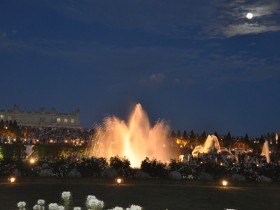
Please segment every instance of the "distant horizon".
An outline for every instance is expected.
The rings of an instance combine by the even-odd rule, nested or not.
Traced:
[[[213,134],[217,131],[218,135],[222,135],[224,136],[228,134],[229,133],[234,137],[243,137],[247,134],[249,137],[254,138],[259,138],[264,135],[273,133],[275,134],[279,132],[275,131],[268,131],[262,134],[258,135],[251,135],[248,133],[240,134],[236,134],[230,131],[230,130],[224,133],[220,133],[217,128],[217,130],[211,131],[201,130],[199,131],[195,129],[191,128],[174,128],[170,127],[170,124],[164,119],[159,118],[153,122],[149,119],[150,123],[153,127],[158,120],[162,120],[165,121],[170,128],[170,132],[174,131],[176,133],[180,130],[183,135],[184,130],[185,131],[189,134],[189,132],[194,131],[195,134],[197,134],[201,135],[204,131],[208,134]],[[41,111],[42,107],[48,114],[48,111],[51,112],[53,108],[57,113],[62,113],[69,114],[78,111],[82,111],[78,108],[72,111],[64,111],[62,108],[62,111],[56,109],[56,107],[47,108],[44,106],[42,106],[38,108],[30,108],[30,109],[25,107],[24,109],[19,106],[15,104],[11,107],[4,106],[6,107],[0,107],[0,110],[8,110],[12,111],[16,106],[20,111],[35,112]],[[93,121],[92,126],[84,126],[85,124],[83,126],[83,121],[84,120],[80,119],[81,124],[81,128],[86,129],[91,129],[95,127],[97,125],[102,125],[103,121],[109,116],[113,116],[118,118],[126,122],[128,121],[128,118],[126,119],[119,118],[119,117],[113,114],[106,114],[108,115],[104,115],[103,120],[102,118],[101,122],[97,122]],[[147,113],[147,114],[149,118],[149,113]]]

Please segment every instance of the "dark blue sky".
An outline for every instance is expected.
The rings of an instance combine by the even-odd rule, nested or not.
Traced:
[[[12,108],[15,103],[22,109],[37,110],[44,106],[49,111],[53,106],[58,111],[72,112],[79,108],[81,112],[81,122],[83,127],[91,127],[96,123],[101,123],[103,118],[108,115],[115,115],[126,120],[134,104],[140,102],[147,112],[153,125],[157,119],[165,119],[174,130],[193,130],[200,133],[204,130],[209,133],[217,132],[225,135],[229,131],[234,135],[243,135],[258,136],[267,132],[278,132],[280,115],[280,2],[276,0],[234,0],[230,1],[218,0],[134,0],[78,0],[1,0],[0,5],[0,68],[1,73],[0,94],[0,108]],[[254,14],[252,19],[245,18],[248,12]]]

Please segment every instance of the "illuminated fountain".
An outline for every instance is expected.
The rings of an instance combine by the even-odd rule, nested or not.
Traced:
[[[208,136],[203,146],[202,145],[196,146],[192,152],[193,157],[198,157],[199,152],[200,154],[205,153],[209,153],[214,149],[216,149],[218,154],[219,152],[220,154],[221,150],[220,145],[218,139],[215,135],[208,135]]]
[[[266,158],[267,163],[270,163],[270,159],[269,148],[269,146],[267,139],[263,145],[261,156],[265,156]]]
[[[90,147],[86,151],[87,156],[102,157],[108,159],[115,156],[124,157],[128,158],[132,167],[139,167],[141,163],[146,157],[153,158],[165,162],[170,160],[169,143],[169,126],[163,121],[158,121],[153,127],[151,126],[147,115],[140,104],[137,104],[131,114],[128,123],[113,116],[105,118],[102,125],[96,126],[95,130],[95,134],[92,138]]]

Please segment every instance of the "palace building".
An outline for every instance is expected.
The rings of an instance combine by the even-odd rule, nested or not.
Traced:
[[[76,128],[80,128],[80,112],[81,111],[77,110],[71,113],[61,113],[57,112],[53,107],[48,113],[44,108],[42,108],[38,111],[23,111],[16,105],[14,105],[13,109],[10,110],[6,109],[0,109],[0,121],[16,121],[18,125],[24,126],[41,127],[55,127]]]

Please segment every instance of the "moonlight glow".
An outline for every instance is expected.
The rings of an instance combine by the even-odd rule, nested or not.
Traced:
[[[247,19],[252,19],[253,18],[253,14],[251,13],[247,13],[246,16]]]

